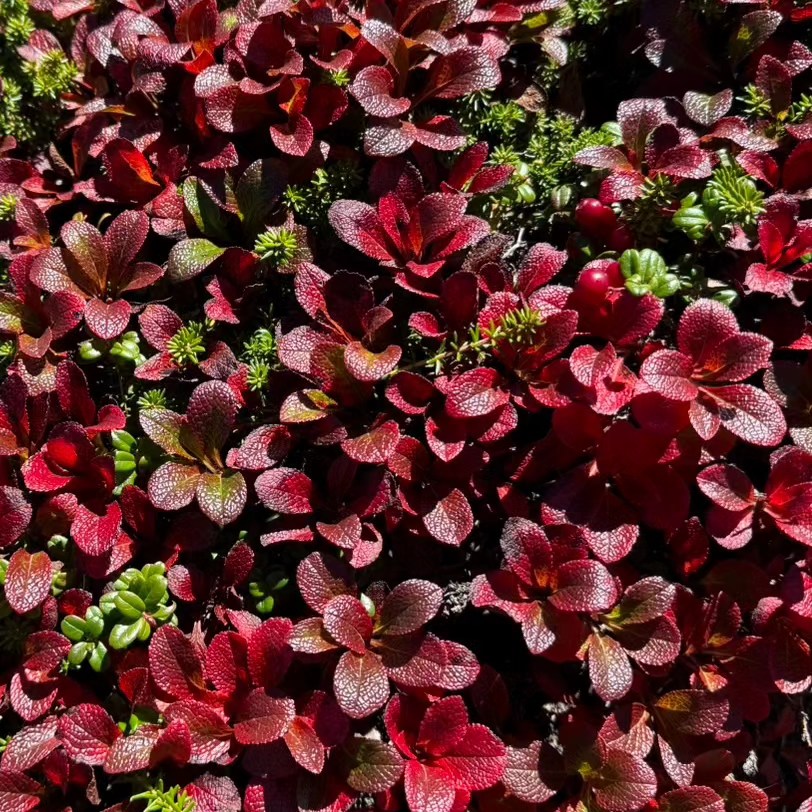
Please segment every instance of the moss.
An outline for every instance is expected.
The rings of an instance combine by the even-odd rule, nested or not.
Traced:
[[[53,50],[36,63],[28,61],[17,50],[28,43],[31,36],[43,21],[34,19],[27,0],[4,0],[0,5],[0,137],[12,136],[26,149],[33,150],[49,142],[59,120],[61,96],[72,88],[79,77],[79,68],[60,50]]]

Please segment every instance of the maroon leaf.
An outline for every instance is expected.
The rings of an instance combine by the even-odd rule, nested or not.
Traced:
[[[276,687],[282,680],[292,660],[291,637],[293,630],[293,623],[288,618],[273,618],[264,622],[251,634],[248,650],[248,665],[250,674],[255,684],[268,688]]]
[[[480,91],[495,87],[501,79],[498,63],[484,48],[464,47],[447,54],[442,54],[435,59],[430,70],[425,95],[442,99],[454,99]]]
[[[628,656],[618,642],[609,636],[597,634],[593,634],[589,639],[588,658],[590,678],[599,696],[607,702],[622,699],[631,688],[632,680],[632,671]]]
[[[0,526],[0,547],[7,547],[13,544],[20,538],[27,528],[32,516],[32,509],[21,491],[17,488],[6,486],[0,486],[0,511],[5,519]]]
[[[38,782],[21,772],[9,769],[0,769],[0,812],[29,812],[39,806],[40,797],[44,794],[44,789]]]
[[[703,786],[691,786],[689,787],[682,787],[665,793],[658,801],[658,807],[666,812],[724,812],[725,804],[723,800],[713,789]]]
[[[648,764],[636,755],[614,747],[608,751],[606,762],[601,766],[599,778],[593,783],[595,790],[595,798],[600,807],[610,812],[625,812],[625,810],[639,809],[655,796],[657,788],[657,780],[654,772]]]

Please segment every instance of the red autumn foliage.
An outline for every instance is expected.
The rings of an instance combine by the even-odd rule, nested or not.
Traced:
[[[33,0],[39,30],[17,50],[33,76],[65,49],[78,68],[50,146],[0,140],[0,655],[0,812],[347,812],[762,812],[812,808],[812,773],[806,697],[812,685],[812,136],[810,12],[800,0],[530,1],[396,0],[119,0]]]

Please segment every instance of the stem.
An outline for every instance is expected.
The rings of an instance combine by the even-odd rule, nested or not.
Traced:
[[[503,259],[507,259],[515,253],[526,244],[524,240],[525,227],[520,227],[515,241],[502,255]]]
[[[430,358],[417,361],[404,366],[399,367],[388,374],[387,378],[392,378],[401,372],[410,371],[424,367],[432,367],[441,362],[446,361],[455,356],[460,361],[463,354],[473,351],[479,352],[493,345],[493,334],[489,334],[475,341],[466,341],[455,348],[440,351]]]

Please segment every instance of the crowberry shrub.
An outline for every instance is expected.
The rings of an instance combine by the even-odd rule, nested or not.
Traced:
[[[0,812],[700,812],[812,811],[812,310],[812,7],[802,0],[238,0],[9,0],[0,18]]]

